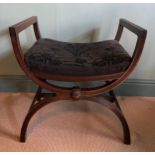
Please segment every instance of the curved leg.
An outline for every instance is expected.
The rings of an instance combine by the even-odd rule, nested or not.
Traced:
[[[39,102],[38,103],[33,105],[28,112],[28,113],[26,117],[22,126],[20,137],[20,141],[23,142],[27,141],[26,140],[26,136],[28,125],[31,119],[36,112],[43,107],[52,102],[54,102],[60,100],[66,100],[71,99],[70,96],[65,96],[59,97],[61,96],[56,96],[56,94],[45,94],[43,93],[45,97],[43,100],[39,100]],[[124,137],[124,143],[126,144],[130,144],[130,133],[128,125],[123,115],[123,114],[119,108],[113,104],[112,104],[106,100],[101,96],[96,96],[98,97],[82,97],[82,99],[93,101],[99,103],[103,105],[109,109],[119,118],[121,122],[123,127]]]
[[[41,100],[36,104],[35,104],[32,106],[31,107],[29,110],[27,115],[26,116],[22,126],[20,136],[20,140],[21,142],[25,142],[26,140],[26,136],[28,125],[33,115],[40,109],[50,103],[55,101],[59,100],[55,95],[55,97],[51,95],[52,96],[43,100]]]
[[[98,96],[100,97],[97,97],[83,98],[90,101],[94,101],[95,102],[103,105],[113,112],[119,119],[121,122],[123,128],[124,138],[124,144],[129,144],[131,143],[130,134],[129,128],[126,120],[119,108],[115,106],[106,100],[102,97]]]
[[[36,103],[36,101],[39,101],[41,96],[42,89],[39,85],[36,93],[34,97],[31,105],[29,109],[31,109]]]
[[[109,92],[109,93],[113,100],[112,101],[113,103],[114,101],[116,105],[121,111],[121,109],[118,102],[117,98],[113,90],[112,90],[110,91]]]

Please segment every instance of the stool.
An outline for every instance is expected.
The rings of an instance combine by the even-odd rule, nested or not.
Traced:
[[[20,66],[27,76],[29,78],[38,85],[38,89],[30,107],[24,121],[21,130],[20,139],[21,143],[26,141],[26,136],[28,125],[32,117],[37,111],[51,102],[55,102],[61,100],[70,100],[74,101],[81,100],[89,100],[101,104],[113,112],[119,119],[122,124],[124,136],[124,144],[131,144],[129,127],[121,109],[119,105],[116,97],[113,90],[115,88],[125,81],[130,74],[136,66],[141,55],[145,41],[146,37],[147,31],[141,27],[134,24],[124,19],[120,19],[118,29],[114,40],[107,40],[98,42],[88,43],[73,43],[65,42],[49,39],[42,38],[40,32],[36,16],[34,16],[8,28],[9,30],[14,51],[15,55]],[[32,47],[24,54],[22,48],[20,44],[19,33],[24,30],[31,25],[33,25],[36,41]],[[137,40],[135,48],[132,56],[131,57],[124,48],[119,42],[124,28],[126,28],[130,31],[137,35]],[[82,88],[78,86],[72,87],[64,87],[49,83],[49,80],[68,82],[102,82],[101,86]],[[104,92],[109,92],[109,97],[107,100],[110,102],[106,102],[103,96]],[[51,93],[43,93],[41,89],[45,89],[51,91]]]

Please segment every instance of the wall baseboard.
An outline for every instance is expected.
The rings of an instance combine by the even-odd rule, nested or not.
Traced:
[[[133,79],[129,79],[121,85],[115,89],[116,94],[122,96],[155,96],[155,80],[143,80]],[[35,92],[37,88],[37,85],[35,84],[25,76],[23,75],[8,75],[6,76],[0,76],[0,92]],[[63,83],[55,82],[55,84],[66,86],[72,86],[75,84],[73,83]],[[89,86],[87,82],[85,85],[82,84],[82,86]]]

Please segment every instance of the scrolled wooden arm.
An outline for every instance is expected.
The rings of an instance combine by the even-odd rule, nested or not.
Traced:
[[[102,92],[108,91],[113,89],[122,83],[123,83],[133,70],[136,66],[140,58],[144,45],[146,38],[147,32],[148,31],[143,28],[125,19],[120,19],[118,29],[115,38],[115,40],[119,41],[122,35],[123,29],[126,28],[130,31],[137,35],[137,40],[135,48],[132,56],[132,60],[130,64],[126,70],[120,77],[120,78],[115,80],[110,84],[104,87],[104,86],[99,87],[93,90],[94,89],[89,90],[89,95],[90,94],[92,95],[96,94],[100,94]],[[88,92],[88,91],[83,91],[87,96]]]
[[[35,34],[37,40],[41,38],[40,29],[39,31],[38,21],[36,16],[33,16],[29,18],[14,25],[10,27],[9,28],[10,33],[12,33],[13,30],[16,34],[17,34],[24,30],[30,26],[33,25],[34,30]]]
[[[118,29],[116,34],[115,39],[116,40],[119,42],[122,35],[123,29],[126,28],[133,33],[137,35],[137,40],[135,48],[132,56],[132,60],[130,64],[126,70],[120,77],[121,78],[112,81],[109,85],[105,86],[103,86],[96,88],[88,90],[89,89],[85,90],[87,91],[83,90],[83,94],[88,95],[92,95],[99,94],[103,92],[111,90],[115,88],[125,81],[130,74],[136,66],[140,58],[144,45],[146,38],[147,32],[148,31],[143,28],[125,19],[120,19]]]
[[[63,91],[67,91],[69,89],[62,89],[56,86],[53,86],[47,83],[47,82],[37,78],[33,73],[33,72],[30,71],[25,62],[24,57],[23,51],[21,47],[19,37],[19,33],[21,32],[30,26],[33,25],[33,27],[36,39],[38,40],[42,37],[41,36],[38,23],[37,18],[36,16],[33,16],[29,18],[10,27],[9,26],[9,31],[13,48],[15,55],[20,66],[29,78],[35,82],[35,83],[44,88],[50,90],[59,90],[59,89]]]
[[[19,37],[19,33],[27,28],[32,25],[33,25],[33,29],[34,29],[35,36],[37,40],[41,38],[40,29],[39,31],[38,21],[36,16],[33,16],[29,18],[14,25],[10,27],[9,26],[9,31],[13,47],[15,55],[20,65],[22,66],[26,65],[24,63],[24,58],[23,51],[20,44]]]
[[[125,19],[120,19],[118,28],[115,38],[115,40],[120,41],[120,39],[122,35],[123,29],[125,28],[127,29],[136,35],[138,36],[136,46],[134,52],[132,56],[132,59],[136,58],[137,59],[138,57],[138,60],[142,52],[146,38],[147,32],[147,30],[129,21]]]
[[[147,30],[129,21],[125,19],[120,19],[117,32],[115,38],[115,40],[119,41],[122,35],[123,29],[123,28],[127,28],[127,29],[135,34],[139,37],[143,37],[144,41],[145,40],[147,32]]]
[[[55,91],[55,92],[59,91],[64,93],[65,92],[70,92],[71,88],[65,88],[53,85],[44,80],[37,77],[30,71],[26,63],[25,63],[23,51],[21,47],[19,37],[19,33],[23,31],[30,26],[34,25],[33,26],[33,27],[36,39],[38,40],[42,37],[41,36],[39,28],[38,21],[36,16],[33,16],[29,18],[14,25],[10,27],[9,26],[9,31],[13,48],[15,55],[20,66],[27,76],[38,85],[43,88],[44,88],[48,90]]]

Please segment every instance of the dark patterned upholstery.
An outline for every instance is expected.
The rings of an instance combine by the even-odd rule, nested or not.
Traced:
[[[92,43],[68,43],[47,39],[40,39],[40,40],[36,42],[33,46],[25,55],[25,59],[26,63],[31,71],[40,71],[45,73],[63,75],[81,75],[85,76],[94,75],[105,75],[109,74],[118,73],[126,70],[126,69],[129,65],[131,61],[131,57],[129,55],[125,50],[117,41],[113,40],[109,40],[100,42]]]

